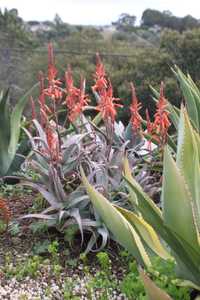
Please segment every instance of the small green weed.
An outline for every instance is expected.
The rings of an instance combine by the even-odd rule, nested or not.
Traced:
[[[111,269],[111,260],[109,258],[108,254],[105,252],[101,252],[97,253],[97,259],[99,263],[102,270],[107,273],[110,273]]]
[[[32,278],[33,278],[37,277],[39,269],[41,268],[41,264],[42,260],[41,257],[37,256],[34,256],[30,258],[23,262],[18,262],[15,266],[13,265],[11,255],[7,254],[5,257],[5,263],[3,268],[1,269],[7,278],[17,277],[15,278],[18,280],[22,280],[26,277],[28,276]]]
[[[65,228],[64,234],[64,238],[65,242],[69,243],[69,246],[72,248],[75,235],[76,234],[78,230],[78,226],[77,225],[73,225],[71,226],[66,229]]]
[[[65,280],[63,289],[62,293],[63,291],[63,299],[66,300],[80,300],[80,297],[74,296],[73,294],[73,290],[75,286],[76,283],[71,280],[73,279],[67,279],[69,280]]]
[[[33,247],[33,254],[38,255],[44,254],[48,252],[48,248],[50,244],[50,241],[46,239],[45,240],[40,242],[40,241],[36,243]]]
[[[153,280],[157,285],[168,293],[173,299],[180,300],[190,300],[190,292],[189,288],[181,287],[180,289],[177,284],[176,276],[174,270],[174,261],[165,261],[157,257],[153,259],[152,267],[148,271],[151,276]],[[135,298],[139,300],[147,300],[147,299],[143,285],[138,273],[136,263],[132,261],[129,265],[129,270],[127,274],[123,279],[120,286],[121,291],[127,296],[130,300]]]
[[[58,250],[59,252],[59,245],[58,240],[57,242],[56,240],[52,242],[48,247],[48,251],[51,256],[52,260],[51,267],[53,274],[58,278],[60,275],[63,268],[62,267],[60,264],[59,254]]]

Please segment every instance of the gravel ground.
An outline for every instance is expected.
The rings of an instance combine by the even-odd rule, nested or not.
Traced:
[[[41,237],[33,235],[29,229],[29,221],[22,221],[20,227],[20,234],[12,237],[10,233],[0,234],[0,300],[70,300],[68,299],[77,300],[97,300],[95,299],[124,300],[128,299],[124,295],[120,294],[120,291],[112,288],[108,289],[110,295],[106,298],[101,298],[102,289],[96,288],[88,288],[88,283],[96,277],[96,273],[100,271],[98,264],[93,259],[91,254],[89,257],[89,272],[85,272],[84,266],[78,258],[82,250],[80,248],[80,241],[75,243],[75,247],[70,251],[74,254],[69,259],[77,259],[77,264],[75,267],[71,266],[64,266],[64,257],[62,257],[62,253],[60,253],[60,259],[62,267],[62,271],[57,278],[52,272],[51,257],[47,265],[42,262],[36,277],[32,278],[27,276],[19,280],[14,276],[7,277],[2,270],[3,268],[5,272],[5,256],[8,252],[11,257],[10,265],[22,264],[29,258],[33,256],[32,250],[35,243],[41,240]],[[28,195],[12,195],[8,198],[8,202],[12,215],[13,219],[15,219],[19,216],[24,214],[31,206],[34,195]],[[110,276],[111,280],[119,282],[123,275],[124,270],[121,266],[121,262],[117,262],[117,258],[113,256],[112,271]],[[46,236],[42,238],[47,238]]]
[[[50,266],[45,266],[41,273],[39,271],[37,278],[26,277],[22,280],[18,280],[14,277],[10,279],[5,279],[3,274],[0,273],[1,280],[0,289],[0,299],[5,300],[54,300],[71,299],[76,296],[74,299],[79,300],[77,299],[83,300],[92,299],[90,300],[103,299],[100,296],[102,292],[98,291],[98,289],[92,290],[88,293],[87,283],[95,276],[95,268],[92,269],[92,273],[85,275],[83,271],[84,267],[81,263],[75,270],[68,270],[71,275],[69,277],[65,271],[60,274],[58,279],[52,276]],[[127,298],[117,290],[110,289],[108,299],[111,300],[126,300]],[[113,280],[117,280],[117,275],[114,271],[111,276]],[[64,294],[68,292],[72,295],[68,295],[68,299]]]
[[[27,278],[22,282],[17,282],[14,278],[8,282],[7,285],[0,287],[0,299],[11,300],[51,300],[49,299],[56,300],[60,300],[65,299],[63,293],[60,289],[64,288],[64,283],[58,284],[57,282],[53,281],[49,284],[40,281],[34,280]],[[85,300],[90,299],[94,300],[99,298],[98,292],[94,293],[91,298],[88,299],[86,286],[87,278],[79,279],[73,290],[73,295],[78,297],[77,299]],[[113,291],[109,297],[110,300],[124,300],[128,298],[121,294],[117,295],[117,291]]]

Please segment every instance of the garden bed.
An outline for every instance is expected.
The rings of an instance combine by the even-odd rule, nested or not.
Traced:
[[[66,300],[71,299],[92,299],[107,300],[116,299],[120,300],[136,299],[141,300],[146,298],[144,289],[138,274],[136,264],[133,258],[117,244],[112,242],[102,251],[95,253],[90,252],[86,257],[83,252],[86,245],[85,243],[81,249],[80,240],[80,235],[74,236],[72,242],[66,241],[64,235],[59,233],[54,230],[50,230],[43,232],[42,226],[36,230],[29,220],[22,220],[18,223],[12,221],[7,231],[0,236],[0,276],[1,280],[0,289],[0,299],[11,300],[37,300],[62,299]],[[33,193],[28,190],[13,186],[5,186],[3,194],[7,196],[7,203],[11,211],[12,220],[16,220],[20,216],[29,212],[32,206],[32,202],[38,195]],[[182,293],[175,285],[171,285],[171,290],[173,287],[178,299],[188,299],[189,290],[185,288]],[[167,286],[164,282],[162,273],[160,279],[161,286]],[[162,269],[160,265],[160,272],[167,271]]]
[[[126,270],[125,265],[118,259],[117,254],[119,250],[117,245],[113,243],[112,248],[107,249],[108,256],[101,251],[103,259],[109,265],[103,268],[101,260],[101,253],[98,260],[95,254],[91,254],[89,259],[83,255],[80,260],[81,251],[79,235],[70,248],[69,244],[65,243],[63,236],[54,231],[48,232],[48,236],[42,232],[36,235],[29,229],[30,221],[23,220],[19,223],[14,223],[9,226],[9,231],[0,236],[0,276],[1,280],[0,291],[0,299],[21,300],[29,299],[33,300],[40,299],[127,299],[122,293],[118,287]],[[28,212],[32,204],[32,199],[37,196],[34,194],[26,194],[22,197],[21,191],[16,194],[9,195],[7,203],[11,211],[12,219],[16,219],[23,214]],[[49,246],[56,249],[49,250]],[[107,293],[109,293],[109,297],[105,298]]]

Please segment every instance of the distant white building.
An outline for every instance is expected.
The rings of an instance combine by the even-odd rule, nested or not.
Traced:
[[[52,30],[52,23],[48,21],[44,22],[32,21],[28,21],[27,24],[28,29],[32,32],[42,31],[45,32],[43,31],[48,31]]]

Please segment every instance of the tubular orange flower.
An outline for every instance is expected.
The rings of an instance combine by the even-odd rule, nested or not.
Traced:
[[[160,92],[160,96],[158,101],[157,104],[157,109],[154,118],[154,125],[155,131],[160,140],[160,142],[163,146],[166,143],[167,139],[167,133],[169,128],[171,124],[169,120],[169,113],[166,109],[167,105],[167,101],[164,96],[164,85],[162,81],[161,83]]]
[[[102,117],[106,123],[107,122],[110,120],[112,124],[114,123],[116,116],[117,113],[116,110],[117,107],[122,107],[122,105],[116,102],[121,100],[118,98],[114,98],[113,95],[113,90],[112,85],[110,81],[108,81],[108,88],[101,91],[99,95],[100,99],[99,103],[96,108],[97,110],[101,112]]]
[[[108,126],[109,128],[110,121],[112,125],[113,124],[115,120],[117,112],[116,113],[116,108],[118,107],[122,107],[122,105],[117,103],[115,103],[121,99],[113,97],[113,90],[112,86],[111,81],[107,78],[104,66],[102,62],[98,53],[96,55],[96,71],[94,75],[95,80],[95,84],[92,88],[93,92],[96,92],[98,95],[98,100],[99,98],[98,104],[96,108],[96,110],[100,111],[103,119],[107,127]]]
[[[166,109],[167,105],[167,101],[164,96],[164,87],[163,82],[161,82],[160,93],[159,99],[156,106],[157,106],[156,112],[154,116],[154,121],[152,124],[149,117],[148,111],[146,111],[147,128],[147,132],[151,137],[150,144],[152,139],[153,140],[154,140],[162,147],[166,144],[167,140],[167,133],[169,128],[171,124],[168,117],[169,113]]]
[[[133,83],[130,83],[132,95],[132,102],[130,108],[131,113],[131,117],[130,121],[132,125],[133,130],[135,131],[139,131],[141,127],[141,121],[142,119],[139,113],[139,110],[142,108],[141,103],[138,103],[138,101]]]
[[[67,95],[66,100],[66,104],[70,112],[73,108],[76,102],[79,95],[79,89],[75,87],[73,81],[72,72],[70,66],[68,66],[68,69],[66,73],[65,71],[65,77],[66,89]]]
[[[68,91],[69,90],[73,89],[74,85],[73,79],[72,72],[70,65],[68,65],[67,72],[65,72],[66,87]]]
[[[66,99],[66,104],[69,112],[68,117],[70,121],[70,122],[74,122],[77,118],[83,111],[86,106],[87,106],[89,101],[88,97],[85,93],[85,79],[81,78],[80,89],[75,87],[73,81],[72,73],[70,67],[68,67],[68,71],[65,73],[66,89],[67,94]]]
[[[96,71],[94,76],[95,80],[95,84],[92,88],[93,91],[100,92],[102,90],[107,88],[108,86],[108,82],[106,78],[106,75],[104,66],[99,55],[99,53],[97,53],[96,56]]]
[[[55,66],[55,61],[53,49],[53,45],[50,43],[48,45],[48,78],[49,82],[50,82],[54,81],[57,75],[57,70]]]
[[[56,78],[58,72],[55,66],[55,60],[54,58],[53,47],[51,43],[48,46],[48,88],[44,90],[45,95],[46,95],[53,99],[54,100],[58,100],[62,98],[62,90],[60,89],[60,85],[62,84],[60,80]]]

